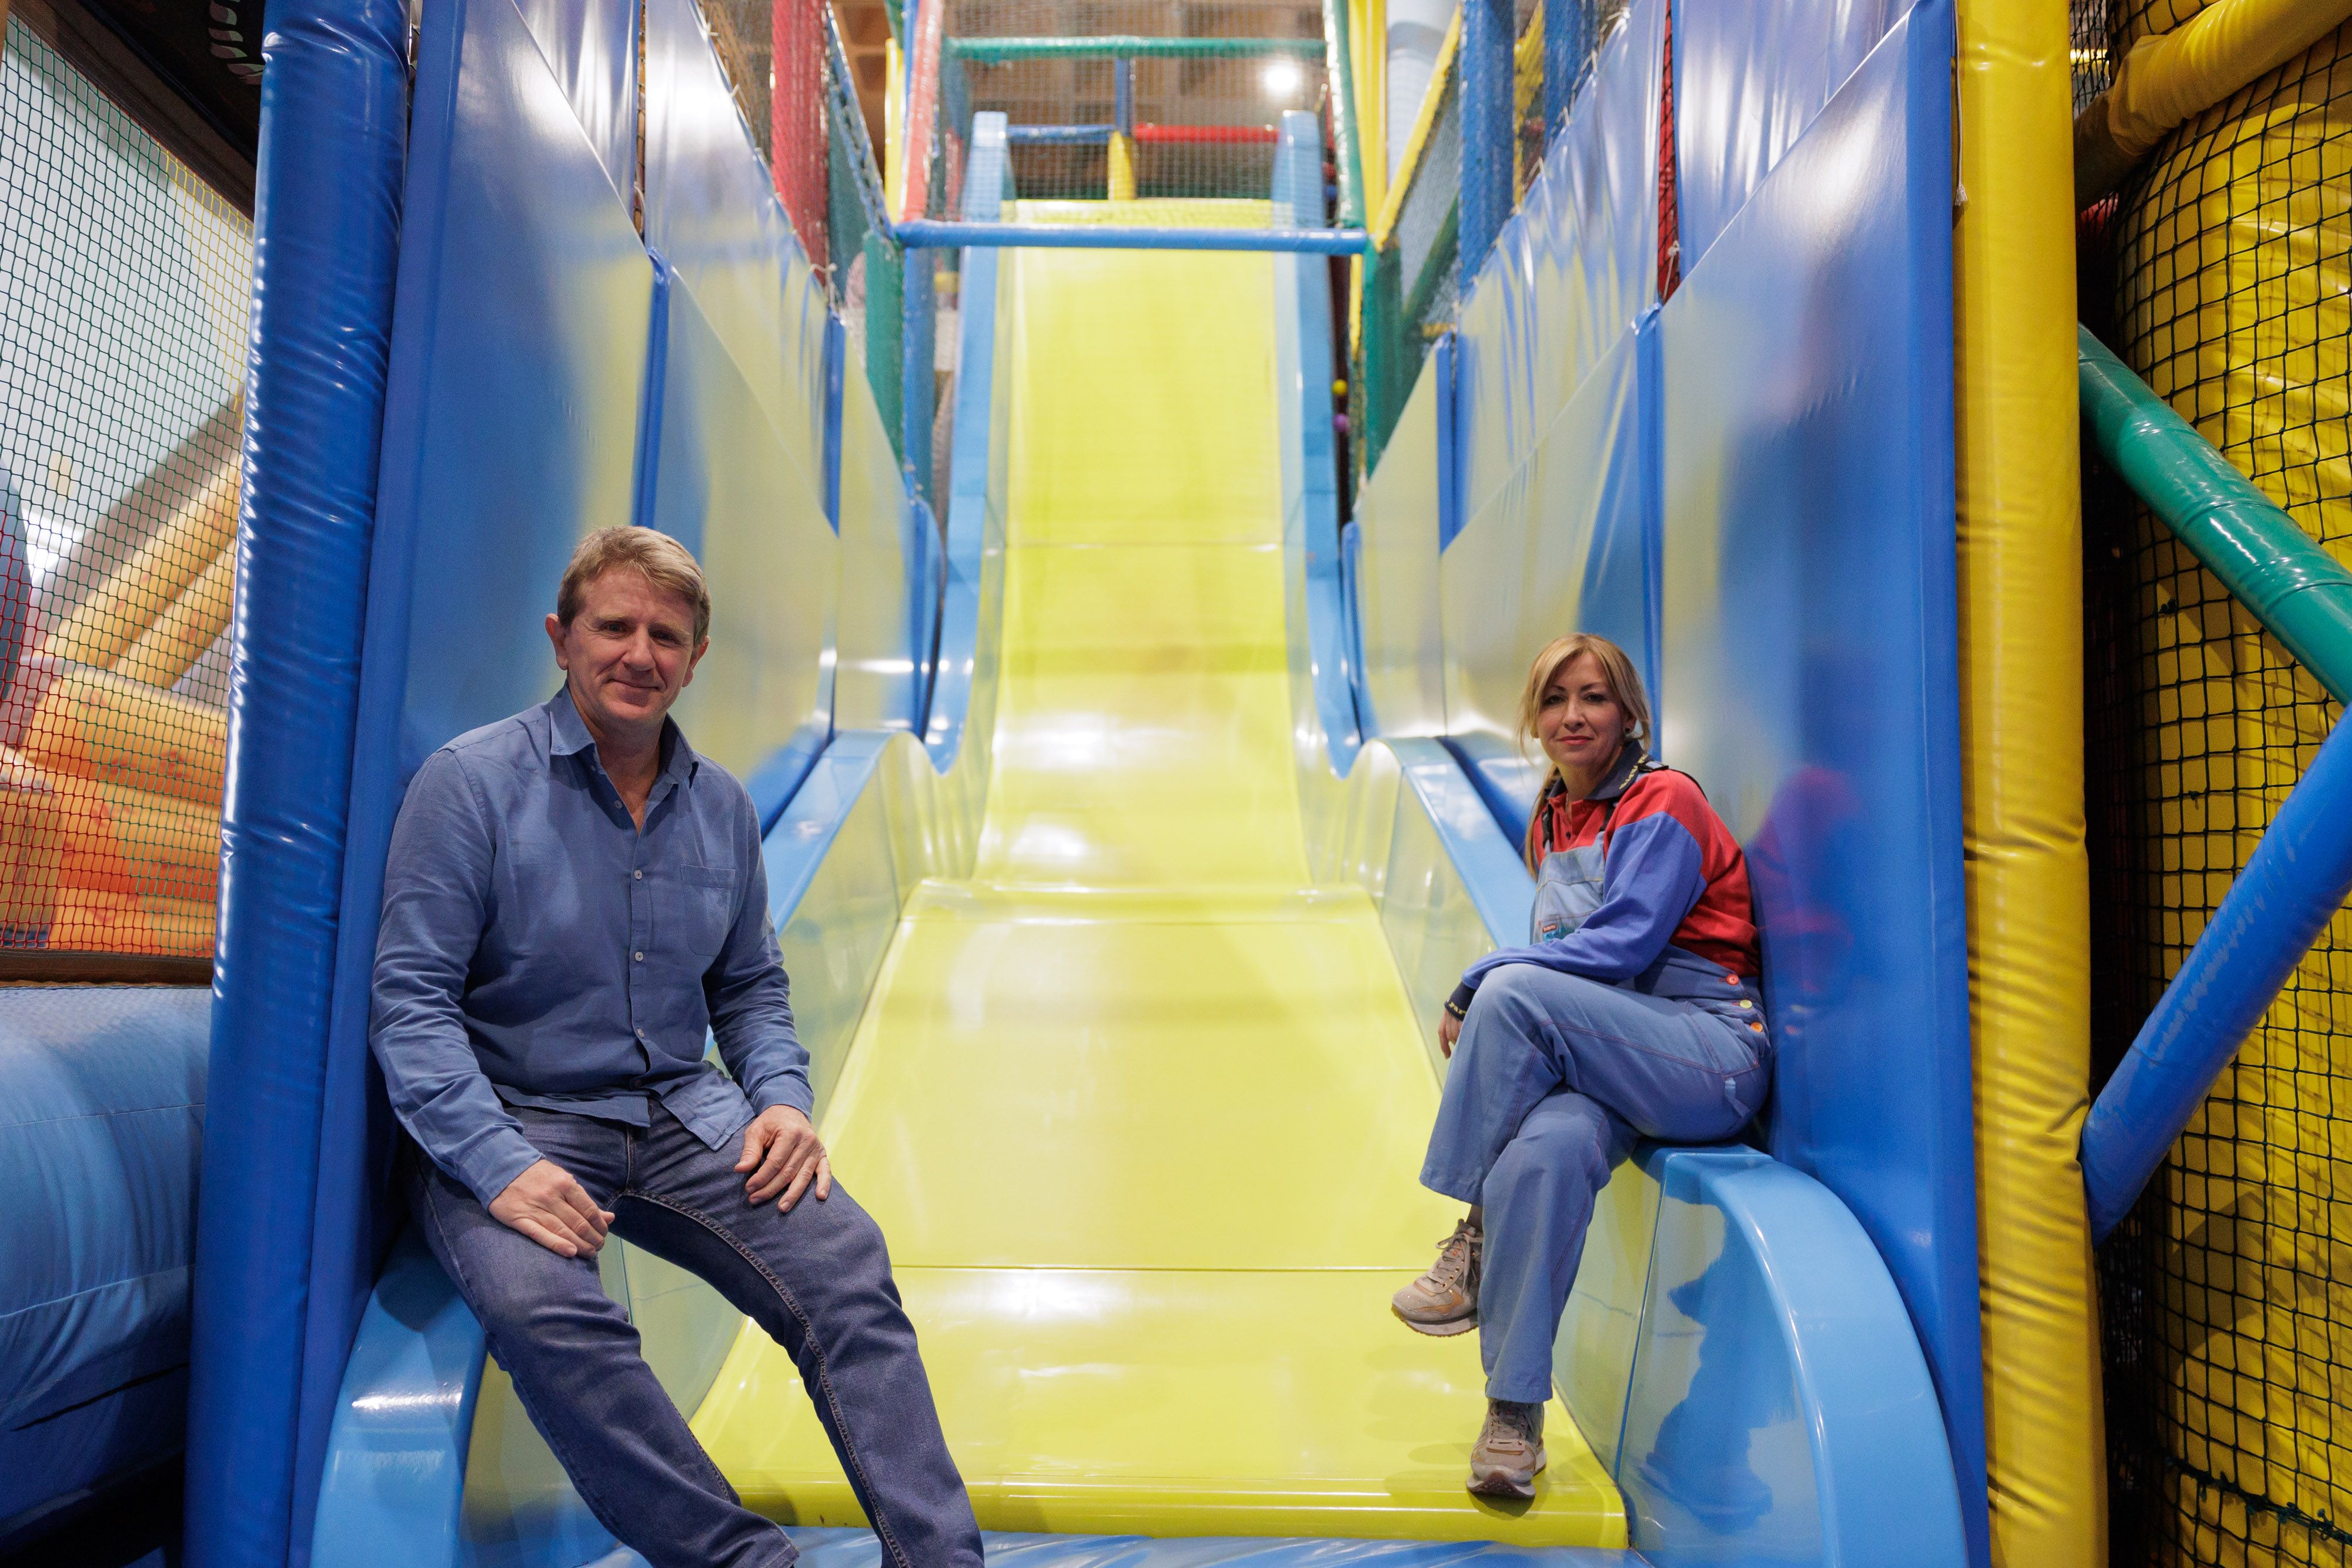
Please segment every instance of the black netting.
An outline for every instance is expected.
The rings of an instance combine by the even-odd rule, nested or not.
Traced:
[[[2100,1260],[2115,1563],[2337,1563],[2352,1557],[2352,917],[2338,915],[2242,1049]],[[2130,364],[2322,545],[2352,560],[2352,29],[2346,29],[2168,137],[2089,235],[2087,318]],[[2338,708],[2147,513],[2092,465],[2085,494],[2095,1070],[2110,1071],[2338,716]],[[2179,0],[2122,0],[2111,33],[2119,43],[2169,26],[2197,8]]]
[[[2112,80],[2109,47],[2109,6],[2106,0],[2070,0],[2070,51],[2074,111],[2077,116]]]
[[[242,375],[251,264],[250,224],[104,98],[19,17],[8,23],[0,97],[0,947],[203,956],[212,952],[226,732],[226,639],[234,587]]]
[[[1126,193],[1139,198],[1266,199],[1271,190],[1275,128],[1286,110],[1322,110],[1326,98],[1320,6],[1288,4],[1186,4],[1177,0],[956,0],[947,20],[952,45],[995,39],[1071,39],[1126,37],[1160,40],[1292,40],[1304,47],[1285,52],[1137,57],[1127,63],[1131,98],[1126,122],[1135,127]],[[1103,201],[1114,191],[1113,150],[1104,131],[1119,123],[1119,63],[1101,56],[1035,56],[1011,59],[960,56],[966,113],[1002,110],[1013,130],[1013,183],[1022,198]]]

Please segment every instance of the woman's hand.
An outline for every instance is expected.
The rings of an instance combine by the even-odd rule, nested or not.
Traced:
[[[1438,1038],[1443,1054],[1450,1059],[1460,1034],[1463,1020],[1457,1018],[1449,1009],[1442,1009]]]

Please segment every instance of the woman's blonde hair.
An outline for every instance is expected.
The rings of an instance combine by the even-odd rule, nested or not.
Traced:
[[[1566,665],[1580,654],[1591,653],[1600,666],[1604,685],[1625,716],[1628,739],[1648,746],[1653,717],[1640,674],[1624,650],[1612,641],[1596,634],[1580,632],[1559,637],[1545,645],[1532,661],[1518,708],[1517,733],[1522,749],[1538,747],[1538,723],[1544,703],[1544,695]],[[1531,813],[1524,850],[1532,868],[1535,862],[1537,831],[1540,813]],[[1546,780],[1546,789],[1558,775],[1556,766]]]

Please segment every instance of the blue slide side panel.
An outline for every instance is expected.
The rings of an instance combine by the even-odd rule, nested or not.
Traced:
[[[1377,469],[1362,487],[1351,532],[1360,541],[1355,581],[1362,651],[1363,723],[1368,735],[1422,736],[1441,734],[1445,729],[1438,581],[1441,533],[1441,417],[1443,371],[1425,368],[1405,405]],[[1443,340],[1425,365],[1437,367],[1451,347]]]
[[[1917,1327],[1945,1408],[1972,1549],[1984,1540],[1983,1418],[1975,1240],[1973,1118],[1960,834],[1949,243],[1951,8],[1928,0],[1895,28],[1744,207],[1662,314],[1665,444],[1664,754],[1699,779],[1748,850],[1779,1040],[1770,1129],[1773,1152],[1836,1191],[1878,1245]]]
[[[1461,346],[1459,331],[1449,330],[1434,344],[1414,389],[1417,395],[1425,384],[1433,413],[1436,448],[1436,520],[1438,549],[1442,553],[1458,535],[1466,521],[1464,507],[1464,462],[1459,433],[1459,363]]]
[[[458,1562],[466,1452],[485,1367],[486,1344],[481,1328],[419,1236],[411,1230],[396,1243],[367,1305],[348,1363],[320,1493],[310,1560],[333,1568],[416,1568]]]
[[[1868,55],[1914,0],[1850,0],[1839,5],[1759,5],[1748,0],[1673,0],[1675,78],[1677,233],[1686,276],[1850,74]]]
[[[1531,656],[1549,640],[1575,630],[1605,634],[1629,650],[1653,692],[1658,678],[1650,647],[1651,561],[1647,528],[1652,508],[1642,450],[1636,338],[1629,331],[1622,336],[1555,420],[1511,484],[1445,553],[1439,566],[1444,623],[1450,631],[1446,714],[1451,740],[1507,832],[1520,838],[1546,768],[1539,754],[1521,747],[1517,731],[1518,706]]]
[[[919,511],[907,494],[898,462],[866,376],[857,372],[843,377],[839,440],[842,573],[839,660],[836,674],[834,721],[840,728],[913,728],[919,720],[936,607],[938,571],[934,528],[928,511]]]
[[[896,732],[857,731],[840,734],[827,748],[764,843],[772,915],[778,931],[800,1039],[811,1055],[810,1076],[820,1116],[843,1067],[869,994],[898,922],[901,880],[897,867],[886,791],[874,782]],[[911,737],[896,742],[912,747]]]
[[[1351,633],[1339,535],[1339,476],[1331,389],[1333,369],[1328,263],[1316,256],[1284,256],[1276,257],[1276,371],[1282,475],[1286,594],[1300,597],[1286,612],[1308,634],[1292,641],[1293,656],[1304,653],[1307,666],[1291,685],[1294,695],[1310,694],[1333,770],[1344,778],[1360,747]],[[1319,220],[1323,204],[1321,143],[1315,119],[1302,110],[1283,114],[1272,181],[1276,225],[1301,226]]]
[[[329,1056],[371,537],[373,530],[409,106],[404,8],[394,0],[290,0],[271,15],[257,171],[256,252],[237,574],[220,915],[209,1062],[222,1098],[206,1121],[193,1309],[185,1549],[192,1568],[283,1564],[299,1536],[307,1414],[327,1403],[352,1320],[340,1281],[313,1281],[314,1229],[365,1237],[355,1187],[320,1162],[321,1122],[332,1103]],[[335,1359],[320,1365],[314,1333]],[[357,1145],[356,1120],[337,1135]]]
[[[1400,738],[1389,743],[1412,791],[1478,914],[1492,946],[1512,946],[1526,941],[1532,924],[1534,884],[1514,843],[1504,835],[1452,754],[1442,744],[1429,739]]]
[[[370,1083],[364,1036],[383,854],[405,783],[425,755],[453,736],[543,699],[558,680],[541,625],[557,577],[583,531],[632,520],[653,287],[652,266],[590,137],[510,0],[465,0],[433,11],[420,39],[375,549],[368,577],[368,623],[328,1070],[330,1136],[317,1145],[319,1296],[340,1303],[335,1314],[314,1313],[309,1354],[314,1369],[303,1413],[304,1493],[316,1488],[353,1332],[398,1214],[387,1181],[392,1129]],[[312,1537],[306,1501],[294,1511],[293,1561],[304,1561]]]
[[[692,0],[646,0],[646,244],[661,255],[695,293],[771,423],[811,474],[820,471],[814,455],[823,441],[824,319],[809,308],[809,270]]]
[[[1003,549],[1011,379],[996,371],[1009,346],[1010,313],[1002,308],[999,251],[983,248],[964,251],[959,294],[959,344],[951,469],[937,663],[923,737],[935,768],[943,774],[954,767],[969,727],[993,717],[971,712],[980,660],[993,659],[995,648],[982,645],[987,629],[985,579]],[[968,221],[992,222],[1012,183],[1003,114],[990,110],[974,116],[961,215]]]
[[[383,666],[388,698],[401,706],[398,787],[446,739],[545,699],[560,683],[541,622],[572,549],[586,531],[635,521],[634,463],[650,326],[654,271],[628,214],[509,0],[464,0],[428,25],[419,65],[418,119],[403,242],[401,312],[386,438],[384,511],[388,538],[371,594],[372,612],[400,618],[401,638],[370,636],[371,677]]]
[[[1598,118],[1609,196],[1609,221],[1605,227],[1590,227],[1584,251],[1586,267],[1606,266],[1613,285],[1607,293],[1612,310],[1599,339],[1604,346],[1625,323],[1657,303],[1657,227],[1658,147],[1667,0],[1633,0],[1623,22],[1600,51],[1594,88],[1588,91]]]
[[[1536,455],[1533,511],[1534,546],[1526,610],[1528,651],[1571,629],[1600,633],[1628,650],[1649,692],[1658,686],[1651,614],[1655,584],[1651,538],[1654,495],[1643,457],[1640,354],[1634,334],[1622,335],[1552,426]]]
[[[1475,280],[1459,318],[1466,352],[1457,375],[1463,396],[1477,415],[1462,429],[1463,500],[1472,515],[1491,498],[1600,361],[1655,296],[1656,140],[1665,0],[1639,0],[1600,51],[1591,81],[1552,145],[1488,263]]]
[[[9,1261],[0,1275],[0,1539],[23,1517],[177,1452],[184,1434],[198,1165],[205,1104],[210,992],[195,989],[66,987],[0,990],[0,1255]]]
[[[674,714],[695,747],[744,779],[764,825],[781,810],[830,731],[830,695],[823,678],[838,591],[840,543],[824,517],[820,476],[769,422],[694,291],[681,275],[671,279],[658,449],[650,524],[681,540],[700,558],[713,591],[710,647]]]
[[[1849,1211],[1820,1183],[1753,1150],[1651,1148],[1613,1183],[1654,1183],[1654,1239],[1615,1471],[1625,1499],[1632,1544],[1658,1567],[1728,1562],[1835,1563],[1845,1568],[1958,1568],[1969,1560],[1959,1502],[1933,1383],[1885,1264]]]
[[[828,312],[824,322],[824,396],[822,420],[822,492],[824,516],[837,537],[841,530],[841,443],[844,411],[845,361],[847,348],[846,330],[841,319]]]
[[[594,150],[619,201],[631,202],[635,180],[637,118],[636,0],[516,0],[524,22]]]
[[[1596,630],[1625,645],[1655,691],[1658,669],[1655,465],[1642,461],[1648,394],[1640,383],[1636,324],[1654,297],[1655,133],[1665,0],[1640,0],[1601,51],[1593,79],[1461,308],[1451,395],[1440,413],[1440,551],[1444,727],[1471,778],[1507,832],[1521,833],[1545,768],[1516,739],[1517,705],[1529,658],[1546,641],[1572,630]]]

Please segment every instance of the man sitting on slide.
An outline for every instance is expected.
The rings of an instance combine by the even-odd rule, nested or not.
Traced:
[[[590,535],[574,553],[546,624],[566,685],[547,703],[457,738],[427,759],[409,788],[390,846],[373,988],[372,1039],[399,1121],[415,1140],[404,1183],[423,1236],[480,1320],[523,1405],[598,1521],[658,1568],[774,1568],[797,1555],[779,1526],[746,1511],[648,1369],[625,1313],[601,1289],[595,1254],[614,1233],[702,1276],[791,1352],[852,1486],[895,1568],[980,1567],[975,1518],[945,1441],[878,1228],[835,1181],[810,1118],[813,1097],[772,928],[756,813],[741,783],[692,749],[667,715],[707,649],[710,598],[692,555],[656,531],[618,527]],[[704,1061],[706,1032],[715,1036],[728,1075]]]

